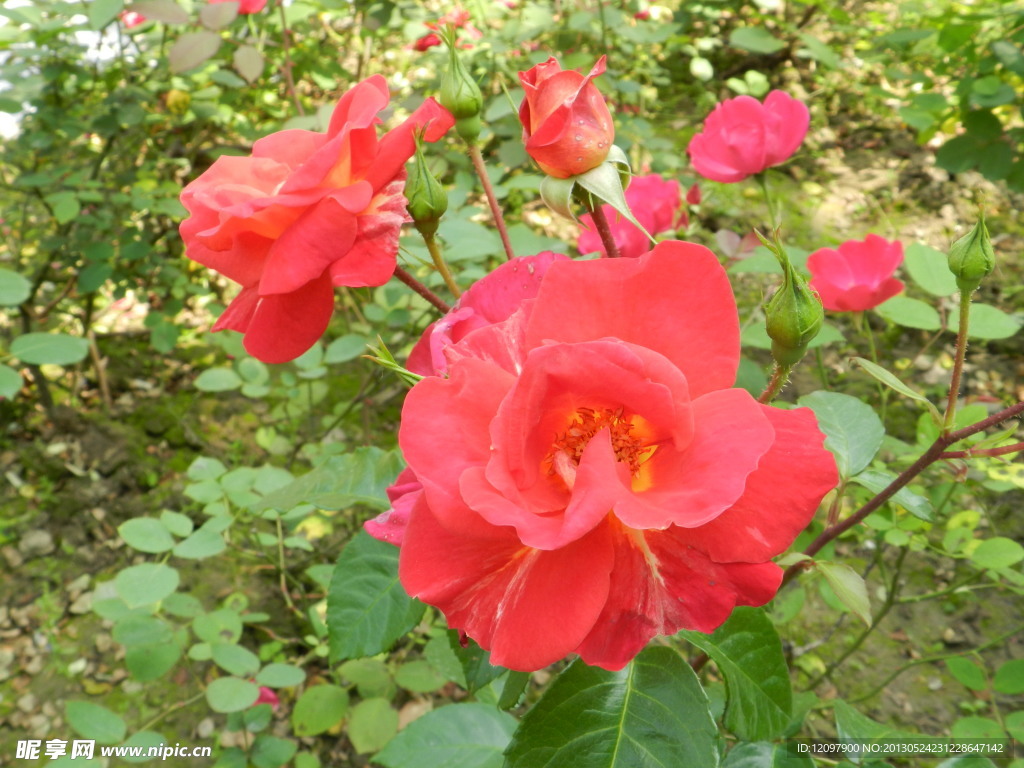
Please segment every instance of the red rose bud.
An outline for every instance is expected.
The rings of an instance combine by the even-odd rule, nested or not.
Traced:
[[[702,198],[701,191],[698,183],[694,183],[689,189],[686,194],[686,202],[690,205],[699,205]]]
[[[978,287],[981,281],[993,271],[995,263],[995,256],[983,215],[968,234],[954,242],[950,250],[948,258],[949,268],[956,278],[957,284],[962,292],[971,293]]]
[[[573,70],[563,70],[555,57],[518,75],[526,93],[519,114],[523,127],[523,138],[527,151],[545,173],[558,178],[568,178],[593,169],[606,160],[614,138],[614,128],[610,113],[602,95],[592,81],[605,71],[606,57],[602,56],[586,76]]]
[[[449,67],[442,78],[440,97],[440,102],[456,119],[455,128],[460,137],[470,144],[475,143],[481,130],[480,113],[484,104],[480,88],[464,67],[456,52],[454,30],[449,27],[445,41],[449,48]]]

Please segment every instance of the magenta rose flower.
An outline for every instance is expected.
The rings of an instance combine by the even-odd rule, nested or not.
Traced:
[[[208,0],[212,4],[228,2],[237,2],[239,7],[238,12],[241,15],[255,14],[263,10],[266,6],[268,0]]]
[[[681,188],[677,180],[666,180],[657,174],[633,177],[625,193],[626,200],[635,217],[651,235],[674,231],[686,222],[687,214],[681,208]],[[612,206],[604,204],[603,209],[621,257],[636,257],[651,250],[652,244],[643,232],[625,218],[620,217]],[[586,214],[579,219],[586,228],[581,230],[577,243],[578,250],[583,254],[598,251],[606,255],[603,243],[593,224],[592,215]]]
[[[592,81],[606,70],[603,55],[586,76],[573,70],[564,70],[554,57],[518,75],[525,94],[519,113],[526,151],[547,175],[564,179],[598,167],[606,159],[614,139],[614,126],[604,98]]]
[[[446,374],[448,367],[444,352],[452,344],[459,341],[472,331],[507,319],[526,300],[535,297],[543,277],[550,265],[557,260],[567,260],[567,256],[547,251],[534,256],[520,257],[504,263],[466,290],[451,311],[428,327],[410,355],[407,366],[410,371],[425,376]]]
[[[711,252],[698,245],[669,241],[636,259],[554,260],[543,277],[536,298],[524,301],[507,319],[472,330],[445,350],[449,376],[428,376],[409,391],[398,437],[410,471],[422,487],[407,495],[412,506],[402,538],[398,573],[407,592],[442,610],[449,623],[490,651],[493,664],[533,671],[576,652],[587,664],[621,669],[652,637],[686,628],[709,632],[721,624],[736,605],[762,605],[776,593],[783,571],[769,559],[786,549],[837,481],[837,470],[810,409],[780,410],[759,404],[746,391],[732,388],[739,360],[739,323],[727,275]]]
[[[825,309],[832,311],[862,311],[876,307],[904,290],[904,284],[893,276],[896,269],[903,261],[903,245],[898,241],[889,241],[870,233],[863,241],[853,240],[846,241],[836,249],[824,248],[817,250],[808,257],[807,267],[811,274],[810,286],[818,292]]]
[[[739,182],[770,167],[783,163],[793,155],[804,139],[809,125],[809,112],[806,105],[781,91],[771,91],[762,104],[752,97],[744,95],[719,103],[705,121],[702,131],[694,136],[689,144],[688,151],[694,170],[704,178],[725,183]]]
[[[244,345],[250,354],[268,363],[279,363],[294,359],[310,348],[325,331],[334,308],[333,286],[376,286],[385,283],[394,271],[401,225],[409,219],[403,194],[406,162],[414,152],[413,131],[425,126],[427,141],[438,140],[454,123],[449,113],[430,99],[399,127],[377,138],[378,113],[388,105],[389,94],[385,79],[377,74],[346,92],[335,109],[327,133],[299,130],[280,131],[257,141],[250,157],[223,156],[182,191],[181,201],[191,215],[179,227],[188,257],[241,284],[242,289],[218,320],[213,330],[232,329],[245,333]]]

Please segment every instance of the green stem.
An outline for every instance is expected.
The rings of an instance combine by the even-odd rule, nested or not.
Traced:
[[[767,170],[755,175],[755,176],[764,196],[768,211],[773,234],[778,229],[779,225],[775,207],[772,199],[767,181]]]
[[[772,401],[784,387],[786,385],[792,366],[781,366],[776,362],[773,367],[773,371],[771,379],[761,394],[757,399],[759,403],[766,404]]]
[[[954,425],[963,369],[967,346],[971,300],[971,292],[960,291],[960,304],[959,325],[956,346],[956,354],[949,391],[943,430],[944,434],[950,432]]]
[[[444,259],[436,239],[433,235],[428,236],[424,235],[424,239],[434,264],[449,289],[457,299],[461,295],[461,291],[454,279]]]
[[[599,201],[595,201],[593,207],[588,206],[595,228],[600,236],[605,249],[606,256],[610,258],[617,258],[621,255],[616,244],[607,218]]]
[[[481,151],[478,145],[472,143],[469,147],[469,155],[482,185],[505,251],[507,260],[513,260],[515,256],[508,234],[502,212],[497,200],[487,173]]]

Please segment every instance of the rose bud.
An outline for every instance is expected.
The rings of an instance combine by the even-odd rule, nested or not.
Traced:
[[[788,259],[780,249],[784,276],[784,283],[765,306],[767,335],[772,339],[772,357],[781,368],[791,368],[805,355],[809,342],[820,332],[824,316],[824,310],[820,299],[809,287],[804,279],[796,273]]]
[[[408,200],[407,209],[418,231],[426,238],[434,237],[441,218],[447,210],[448,200],[446,191],[432,174],[427,166],[418,138],[413,161],[413,166],[406,183],[404,194]]]
[[[479,86],[467,71],[458,56],[456,51],[454,30],[450,28],[446,34],[445,41],[449,49],[449,66],[442,78],[440,97],[440,103],[456,118],[455,127],[460,137],[470,144],[474,144],[481,131],[480,113],[483,105],[483,99]]]
[[[983,215],[969,233],[955,242],[951,246],[948,258],[949,268],[956,278],[957,284],[961,291],[969,294],[975,290],[983,279],[993,271],[995,263],[995,256]]]
[[[563,70],[555,57],[518,75],[526,93],[519,114],[523,127],[523,139],[527,151],[545,173],[556,178],[567,178],[589,171],[606,160],[614,138],[614,128],[610,113],[604,99],[592,81],[605,71],[606,57],[602,56],[586,76],[573,70]]]

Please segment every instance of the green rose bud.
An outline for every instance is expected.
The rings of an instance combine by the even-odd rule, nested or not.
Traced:
[[[809,343],[819,332],[823,323],[824,311],[820,298],[809,287],[804,279],[796,273],[781,248],[776,255],[783,254],[780,258],[784,272],[784,283],[766,305],[766,330],[772,341],[772,355],[779,367],[788,368],[796,364],[805,354]]]
[[[450,29],[446,39],[449,50],[449,66],[442,78],[440,96],[441,103],[456,119],[456,131],[467,143],[474,144],[481,130],[480,114],[483,106],[483,100],[480,88],[467,71],[458,56],[455,47],[455,35]]]
[[[438,229],[439,221],[448,208],[448,200],[446,191],[432,174],[427,166],[419,140],[417,140],[413,166],[405,186],[405,194],[408,201],[407,209],[418,231],[426,238],[432,238]]]
[[[993,271],[995,263],[995,256],[983,214],[972,230],[963,237],[954,242],[950,249],[948,260],[949,267],[956,279],[957,284],[961,291],[971,293],[978,287],[981,281]]]

